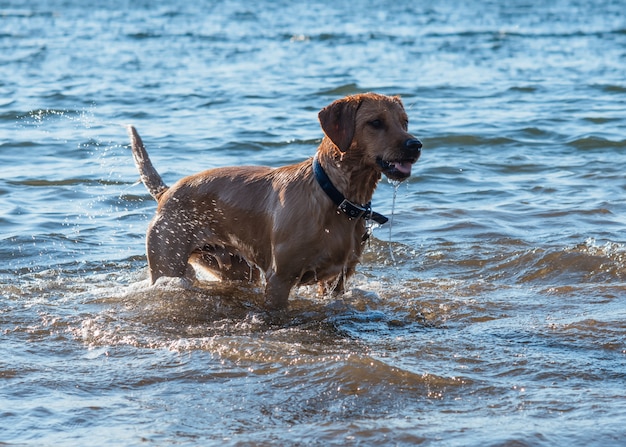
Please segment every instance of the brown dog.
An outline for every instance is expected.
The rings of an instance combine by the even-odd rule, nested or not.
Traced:
[[[286,308],[290,291],[294,286],[318,283],[326,290],[342,292],[345,281],[353,272],[359,260],[367,234],[365,220],[372,219],[384,224],[386,218],[371,211],[370,201],[382,173],[392,180],[402,181],[410,175],[412,166],[420,156],[422,143],[407,132],[408,118],[400,98],[367,93],[347,97],[334,102],[319,112],[319,119],[325,135],[314,157],[297,164],[273,169],[268,167],[230,167],[208,170],[182,179],[168,189],[151,163],[136,129],[129,125],[134,159],[146,187],[158,203],[157,212],[147,231],[147,254],[152,284],[161,277],[184,277],[189,264],[207,269],[221,279],[260,282],[264,279],[266,306],[271,309]]]

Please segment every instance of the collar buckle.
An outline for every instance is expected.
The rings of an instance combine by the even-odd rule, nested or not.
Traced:
[[[341,211],[348,215],[349,218],[358,218],[362,217],[372,210],[369,204],[365,207],[357,205],[345,199],[337,206]]]

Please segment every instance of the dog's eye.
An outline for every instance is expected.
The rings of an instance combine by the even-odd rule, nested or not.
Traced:
[[[368,124],[372,127],[376,129],[380,129],[384,127],[384,125],[383,121],[379,119],[374,119],[376,120],[369,121]]]

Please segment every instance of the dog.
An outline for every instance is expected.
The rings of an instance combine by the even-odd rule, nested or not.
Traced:
[[[324,135],[315,155],[300,163],[276,168],[256,166],[226,167],[211,169],[181,179],[171,187],[166,186],[150,161],[142,140],[134,127],[128,126],[134,160],[144,184],[158,204],[156,213],[147,230],[146,245],[151,284],[163,277],[186,277],[197,269],[205,269],[222,280],[245,281],[265,286],[265,305],[268,310],[286,310],[291,289],[299,285],[319,284],[321,292],[343,293],[347,279],[354,273],[369,233],[365,221],[372,220],[382,224],[386,217],[372,211],[370,201],[382,174],[394,181],[402,181],[410,176],[412,167],[421,155],[422,143],[408,132],[408,118],[400,97],[363,93],[338,99],[320,111],[318,116]]]

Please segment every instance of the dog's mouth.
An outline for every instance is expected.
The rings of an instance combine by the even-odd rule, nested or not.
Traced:
[[[398,180],[400,181],[404,180],[410,176],[413,164],[418,160],[416,159],[409,159],[394,161],[386,161],[379,157],[376,161],[382,170],[383,174],[392,180]]]

